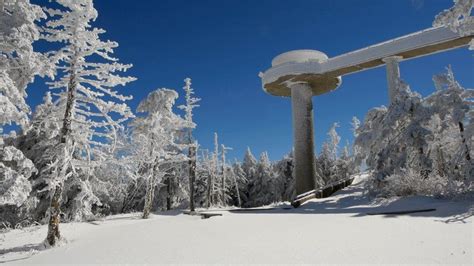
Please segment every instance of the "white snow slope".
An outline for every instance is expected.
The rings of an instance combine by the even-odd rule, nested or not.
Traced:
[[[314,200],[296,209],[263,210],[255,212],[241,213],[225,211],[219,211],[223,216],[203,219],[174,212],[157,213],[147,220],[140,219],[138,214],[121,215],[94,222],[61,224],[62,234],[68,241],[59,247],[42,250],[41,243],[46,234],[46,226],[33,227],[21,230],[12,230],[0,236],[0,263],[13,264],[136,264],[198,263],[202,264],[221,263],[314,264],[383,264],[396,263],[411,264],[416,263],[439,264],[473,264],[473,230],[472,201],[444,201],[421,197],[413,197],[382,203],[375,204],[361,194],[364,179],[360,178],[354,184],[330,198]],[[411,209],[438,208],[432,212],[392,216],[388,215],[366,215],[367,212]]]

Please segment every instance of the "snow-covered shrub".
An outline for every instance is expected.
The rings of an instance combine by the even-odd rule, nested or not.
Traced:
[[[373,182],[369,183],[369,189],[372,194],[383,197],[394,197],[415,195],[419,195],[441,197],[452,197],[464,192],[470,188],[464,186],[469,185],[459,180],[452,180],[434,173],[429,174],[428,177],[424,177],[418,172],[412,169],[402,169],[380,181],[378,180],[373,180]]]
[[[375,183],[372,187],[374,192],[378,191],[387,194],[386,184],[397,193],[406,194],[420,193],[426,194],[433,190],[427,182],[436,182],[448,185],[436,186],[446,190],[435,192],[442,195],[456,192],[460,193],[472,189],[474,180],[473,148],[474,90],[464,88],[455,81],[452,71],[449,67],[447,73],[434,77],[436,92],[424,98],[410,90],[408,86],[401,81],[398,90],[398,97],[389,107],[375,108],[369,111],[362,126],[357,129],[357,137],[354,142],[359,152],[356,157],[359,162],[364,161],[369,168],[373,170]],[[458,189],[453,189],[459,181],[464,184]],[[397,181],[398,178],[407,182]]]
[[[90,182],[89,181],[87,176],[80,176],[82,177],[72,179],[65,184],[63,198],[64,206],[63,210],[64,218],[68,221],[79,221],[90,220],[94,218],[93,208],[96,206],[100,206],[102,205],[98,197],[94,193]]]

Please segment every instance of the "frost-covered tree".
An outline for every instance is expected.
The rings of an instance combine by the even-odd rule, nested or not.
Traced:
[[[353,156],[350,152],[351,149],[348,140],[341,151],[339,149],[339,145],[341,138],[337,132],[336,128],[339,127],[339,123],[334,123],[331,127],[327,134],[329,138],[323,143],[321,151],[315,160],[316,176],[316,184],[321,187],[340,180],[348,178],[358,170]],[[354,131],[357,128],[359,123],[357,118],[353,118],[352,125]]]
[[[46,174],[48,165],[51,162],[47,155],[49,151],[53,150],[57,144],[61,126],[60,109],[54,103],[50,92],[47,92],[43,99],[43,103],[37,105],[27,128],[23,130],[23,134],[19,135],[15,140],[15,146],[23,152],[27,158],[31,159],[37,170],[29,179],[32,187],[32,190],[29,196],[31,200],[35,203],[32,209],[28,214],[28,218],[34,221],[41,222],[46,216],[50,203],[51,198],[49,185],[50,181],[50,176]]]
[[[198,205],[204,207],[210,207],[211,203],[209,199],[209,183],[213,169],[212,164],[212,157],[207,149],[200,149],[200,156],[197,157],[196,173],[195,190],[195,200]]]
[[[248,200],[245,194],[243,191],[247,185],[247,180],[241,164],[240,162],[235,162],[230,169],[229,174],[231,179],[232,179],[235,190],[231,190],[230,196],[234,205],[240,207],[242,207],[243,202],[245,202]]]
[[[425,99],[424,103],[430,107],[430,114],[429,118],[431,123],[425,123],[425,127],[431,134],[428,148],[431,158],[435,154],[436,158],[431,159],[438,165],[438,170],[444,168],[442,175],[448,173],[453,177],[463,179],[467,179],[474,176],[474,166],[472,162],[474,145],[474,103],[472,100],[474,97],[474,90],[464,88],[456,81],[453,72],[449,66],[446,73],[434,76],[435,86],[437,87],[437,91]]]
[[[323,143],[321,151],[319,155],[316,159],[316,178],[317,176],[316,185],[321,186],[327,184],[338,179],[338,171],[336,163],[338,157],[339,143],[341,139],[336,130],[339,125],[338,123],[334,123],[331,127],[327,134],[329,138]]]
[[[207,193],[206,200],[208,209],[211,205],[215,205],[219,202],[218,199],[220,195],[219,191],[221,187],[219,184],[221,172],[219,161],[219,148],[218,135],[215,131],[214,136],[214,152],[206,154],[204,158],[206,167],[208,172],[207,177]]]
[[[256,168],[254,181],[249,191],[249,200],[246,204],[247,208],[248,207],[260,206],[269,204],[279,200],[279,194],[277,189],[275,176],[273,170],[273,168],[268,156],[268,152],[263,152],[260,157]]]
[[[252,153],[249,146],[247,149],[243,159],[242,165],[242,169],[245,174],[245,178],[247,179],[247,186],[244,188],[242,190],[248,200],[249,200],[250,194],[249,194],[255,182],[257,166],[257,161],[255,157]]]
[[[38,26],[34,23],[46,17],[40,6],[32,4],[27,0],[2,0],[0,8],[0,128],[6,124],[15,123],[21,126],[27,125],[30,109],[25,100],[27,95],[26,90],[27,85],[32,81],[35,75],[39,75],[52,74],[45,59],[45,56],[33,50],[33,42],[37,41],[40,37]]]
[[[293,152],[288,153],[290,154],[285,155],[283,159],[275,163],[274,170],[276,177],[277,189],[281,196],[281,200],[285,201],[289,201],[293,200],[296,195],[295,186],[295,179],[293,175],[294,161]]]
[[[221,144],[221,174],[220,195],[220,199],[222,206],[226,206],[228,201],[231,197],[228,197],[228,188],[231,187],[231,183],[228,181],[232,181],[232,179],[228,179],[228,177],[234,178],[236,177],[234,176],[229,176],[232,168],[228,168],[228,166],[226,160],[226,155],[227,151],[232,150],[232,147],[228,147],[223,144]],[[238,189],[237,182],[235,178],[234,187],[235,185],[236,189]],[[237,192],[238,196],[239,192]]]
[[[458,33],[462,36],[468,36],[474,34],[474,17],[471,16],[474,5],[474,0],[453,0],[454,6],[450,8],[443,11],[436,16],[432,26],[447,26],[453,31]],[[474,40],[471,40],[469,49],[474,51]]]
[[[28,125],[30,109],[25,100],[27,96],[26,88],[36,75],[52,75],[52,71],[48,66],[45,56],[33,50],[33,43],[39,39],[40,35],[36,22],[46,16],[39,6],[32,4],[27,0],[3,0],[0,4],[0,204],[2,211],[8,209],[6,205],[18,207],[26,201],[31,190],[31,185],[28,179],[36,170],[32,162],[10,142],[5,144],[3,132],[5,125],[16,124],[24,128]],[[12,212],[19,213],[18,209]],[[2,217],[6,217],[2,212]]]
[[[197,104],[201,99],[194,97],[194,91],[191,85],[191,79],[189,78],[184,79],[185,85],[183,88],[185,92],[185,97],[186,103],[178,107],[185,111],[185,118],[191,126],[186,129],[185,137],[185,141],[188,146],[188,154],[189,160],[188,164],[189,186],[189,206],[191,212],[195,210],[194,190],[195,191],[194,185],[196,177],[196,164],[197,142],[193,138],[192,131],[196,126],[193,120],[193,109],[200,106]]]
[[[359,161],[365,160],[368,167],[374,171],[374,178],[369,190],[387,195],[403,195],[407,193],[418,193],[433,194],[431,182],[438,182],[437,193],[442,194],[451,194],[472,189],[472,177],[474,173],[472,161],[472,144],[473,90],[462,88],[455,80],[452,71],[448,68],[448,73],[434,77],[436,92],[424,98],[417,94],[412,92],[406,84],[400,82],[399,96],[389,108],[375,108],[368,113],[362,126],[357,130],[358,134],[355,142],[360,151],[357,155]],[[398,185],[399,178],[404,175],[404,180],[411,178],[410,184],[419,187],[408,190]],[[389,194],[387,188],[393,191]]]
[[[413,155],[412,159],[416,159],[417,155],[426,156],[425,152],[421,150],[422,140],[420,132],[421,128],[416,126],[416,119],[426,112],[421,103],[421,96],[411,91],[408,85],[401,81],[399,82],[398,97],[388,108],[384,107],[371,109],[366,116],[364,123],[358,130],[358,135],[355,141],[355,145],[360,148],[358,162],[365,161],[368,167],[374,170],[376,177],[380,180],[386,176],[391,174],[397,169],[403,168],[408,160],[408,154]],[[409,146],[408,142],[412,142]]]
[[[181,130],[189,126],[189,121],[184,120],[173,112],[173,107],[178,94],[173,90],[165,89],[161,89],[152,92],[138,105],[137,112],[146,114],[134,119],[131,124],[133,131],[134,158],[133,162],[136,166],[134,173],[135,176],[144,178],[146,185],[146,190],[144,207],[143,212],[143,218],[147,219],[150,213],[155,195],[155,190],[157,185],[161,184],[165,177],[176,162],[182,162],[188,158],[182,154],[183,145],[178,144],[176,135]]]
[[[93,6],[92,0],[57,0],[58,8],[46,8],[45,12],[50,16],[43,29],[43,38],[50,42],[56,42],[60,44],[60,48],[52,52],[51,59],[55,62],[59,77],[49,84],[51,89],[56,91],[53,96],[57,97],[58,106],[62,109],[62,123],[58,144],[48,157],[52,160],[48,170],[51,175],[49,186],[53,192],[47,240],[50,245],[54,245],[59,237],[60,203],[65,181],[70,177],[76,175],[76,170],[82,166],[80,162],[86,160],[100,160],[103,151],[111,151],[122,122],[133,116],[129,107],[123,102],[132,98],[119,94],[114,88],[126,84],[136,78],[120,76],[116,73],[126,71],[132,65],[124,65],[111,55],[118,44],[112,41],[102,41],[99,36],[106,31],[98,28],[92,27],[91,23],[97,18],[98,12]],[[84,190],[80,193],[89,193]]]
[[[354,138],[357,138],[359,134],[359,131],[358,133],[361,124],[360,120],[356,117],[354,116],[351,121],[352,131]],[[361,164],[361,162],[357,162],[357,159],[355,159],[359,156],[360,150],[360,149],[354,142],[354,145],[352,147],[353,163],[355,168],[358,170],[358,169]]]

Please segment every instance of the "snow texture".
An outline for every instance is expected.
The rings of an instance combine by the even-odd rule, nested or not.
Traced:
[[[473,265],[473,222],[471,201],[450,202],[422,197],[413,197],[383,202],[372,202],[363,194],[364,178],[360,177],[355,179],[355,184],[337,193],[331,198],[313,200],[297,209],[282,209],[255,211],[246,213],[216,210],[224,216],[203,219],[173,211],[154,214],[147,220],[140,219],[139,214],[128,214],[113,216],[98,221],[63,224],[62,229],[68,241],[55,249],[41,250],[46,227],[42,226],[5,232],[0,241],[0,261],[10,265],[49,264],[53,263],[64,264],[180,264],[184,263],[199,264],[227,264],[231,263],[254,264],[411,264],[442,264]],[[381,215],[365,215],[369,212],[410,210],[424,208],[436,208],[435,212],[415,213],[401,216]]]

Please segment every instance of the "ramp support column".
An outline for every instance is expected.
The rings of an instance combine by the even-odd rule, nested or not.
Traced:
[[[403,59],[402,58],[401,56],[391,56],[389,57],[382,59],[384,60],[382,61],[386,63],[387,79],[388,84],[389,104],[390,104],[397,98],[398,85],[400,78],[399,61]]]
[[[312,91],[310,86],[306,83],[290,84],[291,93],[293,126],[294,142],[294,161],[295,163],[294,170],[296,193],[298,195],[315,189],[315,176],[314,153],[314,141],[313,116]]]

